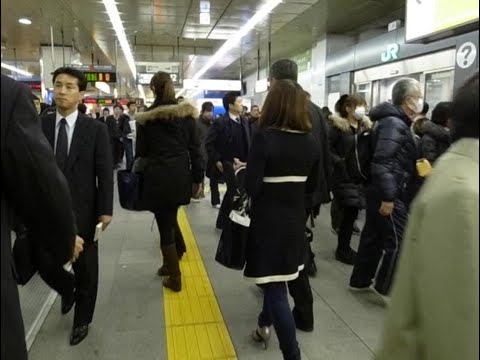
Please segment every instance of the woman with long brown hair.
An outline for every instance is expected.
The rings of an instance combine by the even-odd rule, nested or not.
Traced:
[[[314,136],[310,134],[311,124],[308,113],[306,93],[292,80],[277,80],[269,90],[259,122],[259,129],[254,135],[247,163],[246,190],[251,198],[250,226],[246,266],[244,276],[262,287],[264,291],[263,309],[258,320],[258,328],[252,333],[253,339],[267,346],[270,336],[270,326],[274,325],[284,359],[293,360],[300,360],[300,352],[296,338],[295,322],[288,303],[286,282],[296,279],[304,266],[306,213],[305,212],[305,193],[314,191],[316,187],[320,152]]]
[[[197,136],[195,119],[198,115],[195,107],[187,101],[177,104],[173,83],[168,73],[158,72],[153,76],[150,86],[156,97],[154,102],[148,111],[138,114],[136,118],[137,124],[137,135],[136,152],[137,156],[145,159],[143,203],[146,209],[154,212],[160,234],[160,243],[165,265],[157,272],[161,276],[169,276],[164,282],[164,286],[178,292],[181,288],[181,275],[179,266],[177,250],[175,246],[175,230],[178,207],[189,203],[192,196],[192,192],[197,193],[200,189],[204,174],[204,168],[200,153],[200,148]]]

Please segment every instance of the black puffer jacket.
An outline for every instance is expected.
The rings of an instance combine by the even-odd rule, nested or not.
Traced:
[[[425,121],[421,126],[419,130],[420,133],[416,133],[421,137],[420,144],[420,151],[421,157],[426,158],[432,165],[449,147],[451,143],[451,137],[448,128],[443,127],[436,124],[430,121]]]
[[[404,112],[401,108],[385,101],[370,112],[370,116],[372,120],[376,121],[374,132],[374,151],[371,166],[371,184],[374,188],[378,196],[379,200],[392,202],[397,199],[407,202],[413,197],[409,193],[416,170],[417,151],[412,133],[410,129],[412,121]]]
[[[358,137],[368,136],[373,124],[367,116],[363,118],[356,129],[350,125],[347,119],[346,119],[335,113],[332,117],[332,124],[329,133],[329,142],[332,160],[333,169],[332,180],[332,188],[335,198],[344,206],[363,208],[365,207],[365,198],[363,188],[368,176],[368,169],[363,169],[359,160],[370,156],[368,147],[359,146]]]
[[[311,131],[318,143],[320,154],[318,181],[315,191],[311,194],[307,195],[305,201],[307,209],[312,209],[315,215],[316,214],[321,204],[325,204],[331,201],[330,195],[331,185],[331,156],[328,143],[328,127],[326,121],[323,117],[321,110],[318,106],[311,102],[310,101],[308,106],[311,119],[312,127]]]
[[[146,209],[153,211],[189,204],[192,190],[192,182],[200,184],[203,180],[205,166],[201,154],[195,119],[197,112],[196,108],[187,102],[183,102],[179,104],[162,105],[145,112],[139,113],[136,118],[137,128],[136,156],[146,159],[144,173],[144,186],[142,199]]]

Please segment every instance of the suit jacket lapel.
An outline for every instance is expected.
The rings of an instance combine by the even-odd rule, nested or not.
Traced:
[[[81,150],[81,147],[85,139],[84,134],[85,129],[87,124],[85,120],[79,115],[76,121],[71,143],[68,157],[67,162],[66,170],[69,170],[74,164]]]
[[[52,148],[53,151],[55,147],[55,133],[56,117],[54,113],[53,115],[49,115],[42,121],[42,125],[43,131],[45,136],[49,142]]]

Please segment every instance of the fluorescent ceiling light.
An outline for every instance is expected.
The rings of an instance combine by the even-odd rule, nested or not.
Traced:
[[[257,11],[253,17],[248,20],[248,21],[240,30],[230,37],[209,60],[205,66],[194,75],[192,79],[195,80],[199,79],[202,76],[219,60],[224,57],[226,53],[236,46],[244,36],[266,17],[272,10],[282,2],[282,0],[269,0]]]
[[[144,99],[145,102],[146,100],[146,98],[144,90],[142,85],[138,84],[137,88],[138,88],[139,93],[139,97]]]
[[[2,62],[1,65],[1,67],[16,73],[26,76],[30,77],[34,75],[33,74],[24,70],[22,70],[13,66],[6,64]]]
[[[202,25],[210,25],[210,13],[201,12],[199,18],[201,26]]]
[[[21,18],[17,21],[20,23],[26,25],[31,25],[32,23],[32,21],[26,18]]]
[[[116,33],[117,38],[120,44],[127,62],[129,66],[134,78],[136,78],[136,67],[133,55],[125,33],[125,32],[116,4],[115,0],[102,0],[106,10],[114,29]]]

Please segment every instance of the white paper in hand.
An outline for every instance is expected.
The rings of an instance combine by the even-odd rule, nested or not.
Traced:
[[[98,241],[100,237],[103,232],[103,223],[101,222],[96,225],[94,240],[96,242]]]

